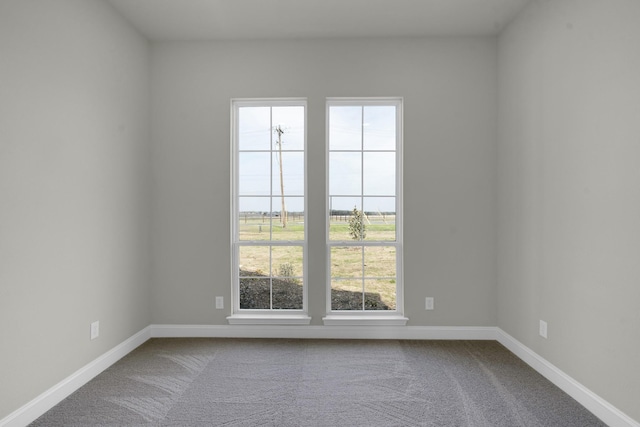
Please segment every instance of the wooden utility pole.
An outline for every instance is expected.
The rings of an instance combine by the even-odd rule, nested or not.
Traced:
[[[282,228],[286,228],[287,222],[287,215],[285,203],[284,185],[283,176],[283,169],[282,146],[282,136],[284,131],[279,124],[275,129],[275,131],[278,135],[278,139],[277,143],[279,152],[279,170],[280,178],[281,200],[281,212],[280,219],[281,217]]]

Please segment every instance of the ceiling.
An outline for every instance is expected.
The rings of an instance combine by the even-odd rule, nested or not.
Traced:
[[[409,37],[432,36],[484,36],[498,34],[529,0],[107,0],[146,37],[155,41],[180,40],[230,40],[354,37]]]

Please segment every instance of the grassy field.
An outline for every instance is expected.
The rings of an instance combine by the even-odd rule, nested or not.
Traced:
[[[304,223],[300,216],[290,217],[287,223],[287,227],[283,228],[278,217],[273,218],[273,225],[270,225],[269,218],[258,215],[241,214],[238,226],[240,240],[269,240],[271,230],[273,240],[280,240],[295,241],[304,239]],[[395,216],[386,215],[385,217],[379,216],[368,216],[369,221],[365,224],[366,228],[366,235],[365,240],[390,241],[395,241]],[[340,219],[330,221],[329,234],[330,240],[345,240],[349,241],[353,239],[349,234],[349,229],[347,217],[335,217]]]
[[[371,309],[394,310],[396,306],[396,252],[394,246],[358,247],[336,246],[331,248],[331,269],[332,309],[348,310]],[[274,303],[274,308],[293,308],[301,303],[301,293],[289,285],[293,283],[300,287],[303,274],[303,253],[301,245],[292,244],[287,246],[240,246],[241,285],[246,295],[251,295],[251,301],[261,301],[256,308],[262,308],[268,302],[256,295],[257,289],[268,292],[268,285],[265,289],[265,277],[274,276],[274,302],[278,293],[278,304]],[[240,241],[255,240],[269,240],[270,234],[275,241],[302,241],[304,237],[304,222],[290,218],[286,228],[282,227],[278,218],[274,218],[272,228],[269,223],[269,218],[248,215],[241,217],[239,227]],[[383,218],[369,216],[367,224],[365,241],[395,241],[395,217],[387,215]],[[332,241],[353,241],[349,233],[348,220],[344,218],[330,222],[329,236]],[[282,296],[287,292],[294,293],[296,297]]]

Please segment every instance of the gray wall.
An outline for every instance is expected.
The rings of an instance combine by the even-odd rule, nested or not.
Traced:
[[[203,324],[226,324],[230,294],[229,172],[230,164],[230,99],[234,97],[308,97],[309,251],[310,312],[316,325],[325,313],[325,187],[325,98],[340,96],[403,96],[404,100],[405,299],[410,325],[483,326],[496,325],[496,210],[497,40],[493,38],[407,39],[245,42],[155,43],[152,48],[154,207],[153,239],[154,279],[152,318],[154,323]],[[424,310],[424,297],[435,296],[436,310],[428,313]],[[214,310],[214,297],[225,296],[226,310]]]
[[[635,419],[640,420],[639,398],[640,394],[640,305],[640,167],[640,12],[640,2],[633,0],[539,0],[531,3],[499,38],[500,119],[499,170],[499,306],[498,326],[596,393]],[[548,340],[537,336],[540,318],[548,322]]]
[[[136,34],[105,2],[92,0],[1,0],[0,11],[0,420],[4,417],[149,324],[149,216],[148,47],[146,41]],[[98,340],[89,340],[89,324],[99,319],[102,331]]]

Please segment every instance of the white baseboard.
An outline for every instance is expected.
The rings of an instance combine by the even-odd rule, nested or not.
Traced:
[[[578,382],[529,348],[499,328],[497,328],[495,339],[538,372],[566,393],[572,397],[587,409],[599,418],[610,427],[640,427],[640,424]]]
[[[207,337],[230,338],[260,338],[325,339],[406,339],[429,340],[496,340],[496,327],[434,327],[412,326],[307,326],[281,325],[151,325],[151,337]]]
[[[150,326],[142,330],[75,372],[34,399],[10,414],[0,421],[0,427],[22,427],[28,425],[89,381],[146,341],[150,338]]]
[[[36,419],[93,378],[150,338],[177,337],[263,338],[351,339],[405,339],[428,340],[496,340],[611,427],[640,427],[639,423],[635,421],[499,328],[495,327],[440,327],[406,326],[300,326],[275,325],[150,325],[125,341],[85,366],[0,421],[0,427],[23,427]]]

